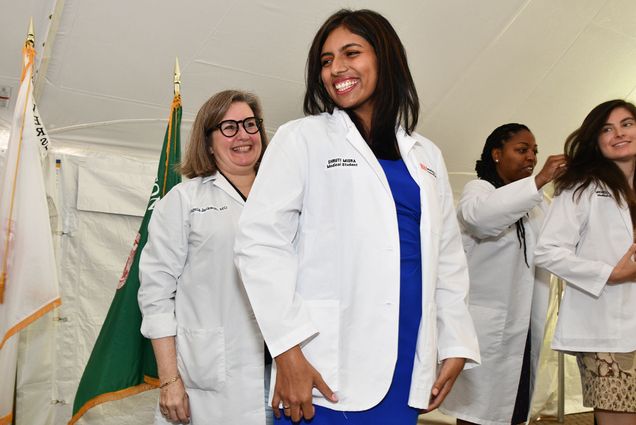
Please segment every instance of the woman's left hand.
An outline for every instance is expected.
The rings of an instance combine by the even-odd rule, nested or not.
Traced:
[[[442,363],[441,369],[433,386],[430,397],[429,405],[423,413],[429,412],[439,407],[450,391],[454,383],[465,364],[466,358],[447,358]]]
[[[165,418],[172,422],[184,424],[190,424],[190,409],[188,396],[182,381],[179,378],[178,380],[160,389],[160,398],[159,405],[160,411]]]

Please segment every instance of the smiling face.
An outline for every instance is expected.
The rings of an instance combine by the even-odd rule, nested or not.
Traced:
[[[261,153],[262,147],[260,132],[254,134],[250,134],[245,131],[243,124],[239,124],[239,131],[232,137],[225,137],[218,128],[212,132],[211,150],[215,158],[216,164],[219,170],[224,174],[237,175],[251,174],[255,172],[255,165],[259,158]],[[248,104],[244,102],[233,102],[221,121],[229,120],[242,121],[249,117],[253,117],[254,113]]]
[[[346,28],[341,26],[333,30],[326,39],[322,47],[321,56],[321,79],[327,92],[336,105],[342,109],[351,109],[368,127],[370,123],[373,112],[373,95],[376,89],[378,72],[376,55],[372,46],[362,37],[353,33]]]
[[[504,184],[513,182],[531,175],[537,162],[537,158],[538,148],[533,134],[527,130],[521,130],[505,141],[502,148],[496,148],[492,150],[492,156],[495,161],[496,169]]]
[[[617,163],[633,163],[636,155],[636,119],[626,108],[618,107],[610,113],[605,124],[601,129],[598,139],[598,145],[602,155],[606,158]]]

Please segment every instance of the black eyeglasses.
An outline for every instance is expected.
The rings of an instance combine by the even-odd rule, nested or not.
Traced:
[[[257,117],[248,117],[243,120],[239,121],[233,120],[225,120],[221,122],[212,129],[207,130],[208,135],[217,128],[223,135],[227,137],[233,137],[238,133],[239,129],[239,125],[242,124],[245,131],[249,134],[256,134],[261,128],[263,120]]]

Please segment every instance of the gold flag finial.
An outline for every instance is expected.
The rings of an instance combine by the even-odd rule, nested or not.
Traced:
[[[35,38],[33,26],[33,20],[31,16],[30,20],[28,34],[26,39],[25,44],[30,44],[32,48],[35,44]]]
[[[180,95],[180,75],[181,77],[179,64],[178,57],[175,58],[174,79],[174,94],[175,96]]]

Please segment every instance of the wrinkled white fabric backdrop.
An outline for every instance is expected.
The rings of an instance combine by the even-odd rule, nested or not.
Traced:
[[[157,160],[69,148],[54,147],[52,158],[61,159],[61,167],[54,172],[50,192],[50,202],[57,252],[62,306],[38,321],[21,335],[18,374],[16,425],[66,424],[71,416],[73,399],[81,376],[113,297],[118,282],[145,209],[156,172]],[[120,401],[107,403],[91,409],[79,422],[89,424],[136,424],[151,423],[157,395],[155,390]]]

